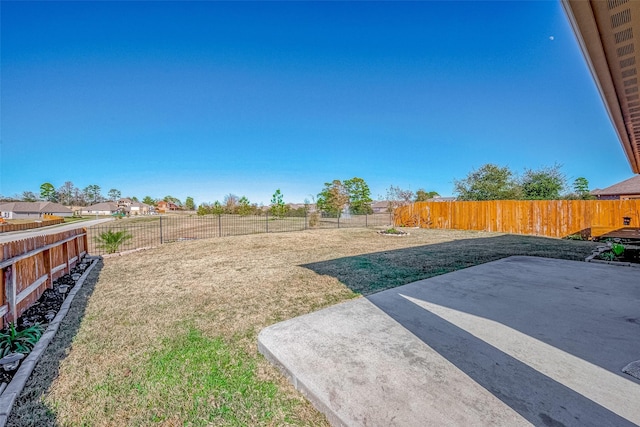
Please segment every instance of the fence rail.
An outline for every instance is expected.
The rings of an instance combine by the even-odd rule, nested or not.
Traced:
[[[626,227],[640,227],[640,200],[571,200],[525,201],[497,200],[474,202],[419,202],[396,209],[396,224],[404,226],[416,226],[426,228],[435,228],[490,231],[553,237],[564,237],[580,233],[584,237],[595,237]]]
[[[64,218],[57,218],[55,219],[51,219],[39,221],[37,222],[35,221],[27,223],[8,223],[0,224],[0,233],[4,232],[19,231],[37,228],[49,226],[64,223]]]
[[[385,226],[393,223],[393,216],[390,212],[365,215],[352,215],[332,218],[311,214],[300,216],[287,216],[279,218],[268,215],[256,215],[244,216],[227,214],[198,216],[168,215],[137,217],[122,219],[94,226],[87,229],[90,254],[95,255],[105,254],[105,250],[96,239],[103,233],[109,231],[126,231],[133,237],[121,246],[120,251],[156,246],[170,242],[239,235],[286,232],[314,229]]]
[[[75,229],[59,233],[44,235],[29,238],[0,244],[0,265],[4,285],[0,291],[0,317],[4,326],[4,320],[14,321],[42,295],[47,288],[52,288],[54,280],[70,272],[73,268],[87,252],[87,235],[85,229]]]

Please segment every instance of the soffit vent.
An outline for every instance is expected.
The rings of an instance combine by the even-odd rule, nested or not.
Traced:
[[[635,57],[631,57],[620,61],[620,66],[621,68],[625,68],[629,66],[635,65],[636,62]]]
[[[624,86],[626,87],[631,86],[635,84],[637,84],[637,78],[635,78],[628,80],[624,81]]]
[[[630,9],[626,9],[622,11],[615,14],[611,16],[611,24],[612,28],[616,28],[620,26],[630,22],[631,18]]]
[[[608,9],[610,10],[620,5],[624,4],[628,2],[628,0],[608,0]]]
[[[624,30],[614,34],[615,43],[620,43],[626,41],[627,41],[633,38],[633,32],[632,28],[628,28]]]
[[[627,45],[617,48],[616,52],[618,57],[627,56],[625,55],[633,54],[635,50],[634,49],[634,44],[632,43]]]
[[[633,76],[637,74],[637,69],[635,68],[631,68],[633,69],[629,69],[622,72],[621,74],[623,78],[627,78]]]

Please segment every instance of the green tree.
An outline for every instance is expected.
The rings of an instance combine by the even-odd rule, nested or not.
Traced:
[[[57,194],[55,188],[51,183],[48,182],[44,182],[40,187],[40,198],[46,201],[55,202],[57,201]]]
[[[323,190],[318,194],[316,199],[317,209],[330,215],[333,216],[339,217],[344,208],[349,203],[349,194],[347,189],[343,183],[339,180],[333,180],[332,182],[324,184]]]
[[[279,218],[283,218],[286,214],[287,210],[287,207],[283,200],[283,195],[280,189],[277,189],[273,195],[271,201],[270,213],[274,216]]]
[[[185,202],[185,208],[190,211],[195,210],[195,203],[193,198],[189,196],[187,196]]]
[[[225,211],[224,207],[220,202],[216,200],[211,207],[211,213],[216,215],[220,215],[224,213]]]
[[[109,190],[107,195],[110,201],[116,201],[120,199],[121,197],[121,191],[114,188],[113,188]]]
[[[132,196],[134,197],[131,197],[131,200],[134,202],[138,202],[139,204],[139,200],[136,196]]]
[[[252,212],[253,214],[253,208],[250,202],[247,197],[243,196],[238,201],[237,213],[242,216],[246,216],[251,214]]]
[[[493,200],[509,200],[520,199],[520,188],[509,167],[502,167],[492,164],[485,164],[480,169],[472,171],[462,180],[454,180],[454,192],[458,194],[458,199],[470,201]]]
[[[99,203],[102,199],[101,191],[101,187],[97,185],[93,184],[89,185],[82,190],[85,196],[86,201],[91,204]]]
[[[156,202],[154,199],[149,196],[145,196],[142,201],[142,203],[152,206],[154,206]]]
[[[356,177],[344,181],[344,186],[349,198],[348,204],[349,202],[350,209],[353,214],[371,214],[373,211],[371,207],[371,202],[372,202],[370,189],[366,182],[361,178]]]
[[[523,199],[528,200],[555,200],[560,199],[560,195],[566,186],[566,179],[560,170],[559,164],[554,166],[544,168],[537,170],[526,169],[520,183]]]
[[[573,185],[573,189],[575,193],[579,199],[587,200],[596,199],[590,192],[589,187],[589,183],[587,179],[583,177],[579,177],[574,180]]]
[[[197,213],[198,216],[203,216],[211,213],[211,206],[205,203],[203,203],[198,206]]]
[[[430,191],[428,192],[421,188],[416,191],[415,196],[415,202],[419,202],[426,201],[433,198],[440,195],[439,194],[439,193],[435,191]]]

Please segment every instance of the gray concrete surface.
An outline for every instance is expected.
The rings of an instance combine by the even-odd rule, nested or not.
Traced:
[[[271,361],[336,425],[361,426],[506,426],[529,425],[552,426],[617,426],[640,425],[640,380],[621,372],[624,367],[640,358],[640,269],[530,257],[512,257],[414,283],[348,302],[270,326],[259,333],[258,348]]]
[[[54,234],[57,233],[78,228],[86,228],[106,222],[113,221],[115,218],[103,218],[95,220],[79,221],[66,224],[61,224],[45,227],[34,229],[19,231],[0,233],[0,243],[5,243],[11,241],[19,240],[40,235]]]

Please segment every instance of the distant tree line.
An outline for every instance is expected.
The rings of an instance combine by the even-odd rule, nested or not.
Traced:
[[[466,201],[501,200],[540,200],[579,199],[586,200],[595,198],[590,193],[588,180],[583,177],[576,178],[571,187],[567,184],[567,179],[561,170],[561,166],[557,164],[549,167],[544,167],[538,170],[526,169],[522,176],[518,176],[507,167],[501,167],[494,164],[485,164],[477,170],[473,170],[463,179],[454,181],[454,192],[459,200]]]

